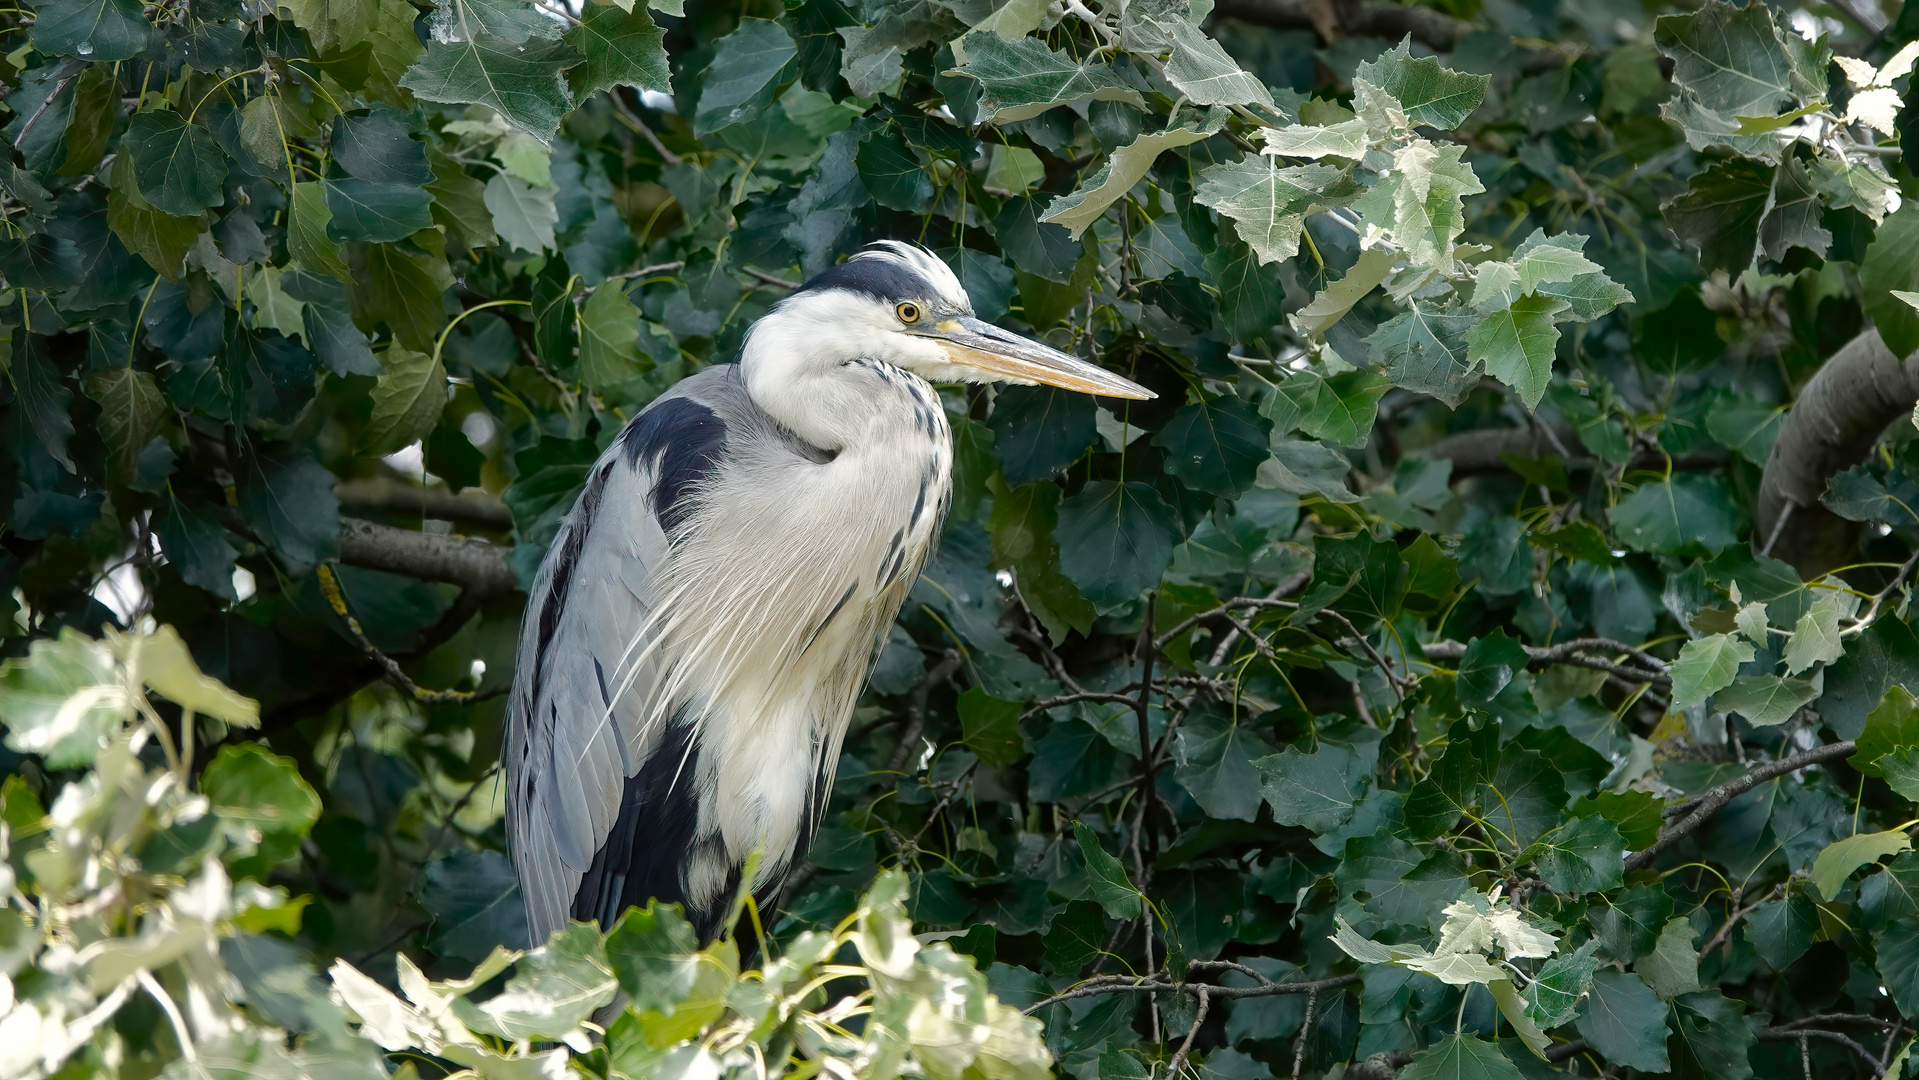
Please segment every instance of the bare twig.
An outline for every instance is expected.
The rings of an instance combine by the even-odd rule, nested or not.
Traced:
[[[1195,1018],[1190,1026],[1180,1047],[1169,1064],[1168,1078],[1177,1078],[1184,1067],[1198,1033],[1207,1017],[1210,1004],[1208,987],[1200,986],[1197,992],[1197,1005]]]
[[[941,660],[913,692],[908,705],[908,723],[888,760],[887,771],[897,772],[901,770],[920,741],[925,724],[927,705],[932,691],[947,681],[960,666],[961,658],[957,651],[948,649]]]
[[[1821,1029],[1803,1028],[1788,1029],[1782,1028],[1768,1028],[1758,1033],[1758,1038],[1763,1041],[1802,1041],[1808,1037],[1819,1038],[1838,1043],[1852,1051],[1874,1071],[1880,1068],[1878,1060],[1870,1051],[1853,1039],[1841,1033]]]
[[[766,285],[791,290],[799,288],[803,283],[787,280],[748,266],[739,268],[745,273]]]
[[[1361,975],[1352,974],[1299,983],[1271,983],[1249,987],[1231,987],[1187,981],[1169,982],[1162,971],[1145,976],[1101,976],[1084,982],[1026,1008],[1023,1012],[1030,1014],[1053,1004],[1112,993],[1160,993],[1164,992],[1196,994],[1202,986],[1213,999],[1235,999],[1293,994],[1316,994],[1345,987],[1360,982]]]
[[[1291,1072],[1291,1080],[1298,1080],[1303,1065],[1306,1045],[1316,1020],[1317,989],[1308,993],[1302,1024],[1299,1032],[1296,1037]]]
[[[1141,749],[1141,770],[1140,783],[1142,875],[1145,863],[1153,861],[1157,854],[1156,831],[1157,826],[1153,809],[1156,798],[1154,755],[1148,749],[1153,745],[1150,731],[1149,708],[1158,643],[1153,634],[1158,593],[1149,594],[1137,647],[1142,666],[1140,686],[1135,705],[1139,745]]]
[[[646,266],[638,269],[609,276],[597,285],[586,287],[579,292],[580,297],[590,296],[597,288],[609,282],[629,280],[651,276],[660,273],[666,273],[682,269],[685,264],[682,259],[670,262]]]
[[[316,575],[329,606],[342,620],[363,651],[380,666],[388,680],[410,694],[415,700],[425,704],[466,704],[495,697],[506,692],[505,686],[483,691],[428,690],[417,685],[394,660],[378,648],[367,636],[357,618],[352,615],[332,567],[323,563],[316,567]]]
[[[1623,865],[1624,872],[1630,873],[1648,865],[1670,846],[1702,826],[1735,797],[1770,779],[1807,767],[1851,755],[1858,748],[1851,739],[1822,746],[1754,768],[1742,776],[1718,786],[1687,805],[1690,811],[1685,817],[1665,827],[1655,843],[1627,858]]]
[[[650,144],[668,166],[679,166],[683,159],[664,145],[652,130],[630,107],[623,99],[620,87],[614,87],[607,95],[623,121]]]

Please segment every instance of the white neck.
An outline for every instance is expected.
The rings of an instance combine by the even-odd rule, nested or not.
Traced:
[[[877,392],[874,367],[857,363],[864,359],[904,369],[944,361],[944,354],[930,341],[907,335],[873,316],[873,305],[863,297],[828,293],[809,295],[806,305],[782,304],[762,318],[750,329],[742,349],[741,368],[746,388],[755,403],[795,435],[824,450],[841,451],[871,439],[876,425],[898,421],[901,401],[897,394]]]

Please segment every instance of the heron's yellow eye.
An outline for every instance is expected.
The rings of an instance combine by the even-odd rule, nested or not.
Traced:
[[[909,324],[917,322],[921,317],[921,311],[918,305],[911,302],[902,302],[897,305],[896,312],[901,321]]]

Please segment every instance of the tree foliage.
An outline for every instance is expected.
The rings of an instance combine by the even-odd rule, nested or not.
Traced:
[[[49,0],[8,13],[0,357],[4,361],[0,850],[0,1076],[270,1075],[1030,1077],[1546,1080],[1555,1071],[1781,1080],[1821,1070],[1901,1080],[1919,1001],[1919,862],[1907,835],[1919,786],[1919,641],[1907,600],[1919,529],[1919,441],[1902,423],[1828,480],[1822,508],[1865,527],[1847,565],[1788,565],[1754,518],[1772,447],[1821,361],[1864,332],[1902,358],[1919,348],[1919,187],[1904,156],[1919,7],[1434,2],[1430,7],[1153,0],[790,0],[785,6],[499,0]],[[955,443],[954,510],[856,712],[825,824],[789,895],[710,944],[661,906],[530,942],[505,850],[496,760],[525,587],[598,453],[666,386],[735,354],[750,323],[800,282],[876,236],[918,240],[954,266],[981,316],[1044,337],[1157,390],[1154,402],[1113,403],[1041,388],[943,387]]]

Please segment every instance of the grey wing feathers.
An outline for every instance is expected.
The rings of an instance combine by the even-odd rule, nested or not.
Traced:
[[[526,903],[531,943],[540,944],[572,914],[583,877],[589,872],[619,819],[628,779],[636,775],[661,739],[667,717],[641,715],[653,697],[645,692],[663,662],[645,642],[661,569],[671,552],[668,536],[700,479],[712,470],[724,446],[725,426],[708,402],[729,396],[739,382],[732,368],[714,368],[681,383],[670,395],[653,403],[594,464],[580,497],[545,557],[530,594],[518,652],[506,745],[508,838]]]

